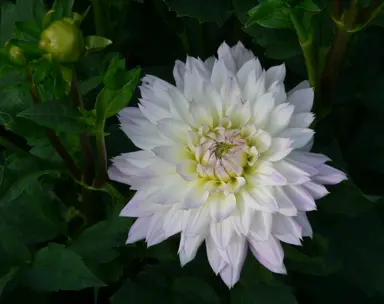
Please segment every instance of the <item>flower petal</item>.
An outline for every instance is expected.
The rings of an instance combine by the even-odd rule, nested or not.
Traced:
[[[314,132],[312,129],[302,128],[287,128],[279,135],[282,137],[292,138],[292,147],[296,149],[298,149],[304,147],[313,138]]]
[[[313,177],[313,180],[318,183],[327,185],[331,185],[339,183],[344,180],[347,180],[346,174],[341,171],[330,166],[324,164],[317,167],[319,174]]]
[[[196,255],[198,249],[204,240],[206,236],[204,235],[200,235],[192,237],[189,237],[185,236],[182,232],[181,237],[179,249],[179,255],[181,266],[183,266],[194,259]]]
[[[281,241],[291,244],[296,245],[301,245],[302,229],[301,225],[296,221],[295,221],[294,217],[289,217],[278,214],[273,216],[273,223],[272,232],[275,237]]]
[[[211,267],[215,273],[216,275],[225,267],[227,263],[225,261],[221,256],[215,243],[212,238],[213,237],[208,236],[205,241],[208,260]]]
[[[299,211],[308,211],[317,210],[316,205],[314,200],[310,193],[300,186],[284,186],[284,190],[285,192],[294,204]]]
[[[128,238],[126,242],[126,244],[131,244],[137,242],[137,241],[145,239],[147,233],[148,227],[149,222],[151,218],[151,216],[147,216],[145,217],[141,217],[137,219],[131,227],[129,231]]]
[[[225,195],[223,193],[219,192],[220,193],[212,193],[209,195],[208,202],[210,209],[210,214],[212,219],[219,222],[227,218],[235,211],[236,207],[236,198],[234,194],[232,193]]]
[[[314,92],[312,88],[306,88],[304,89],[296,90],[291,93],[288,94],[288,102],[295,106],[295,113],[310,112],[312,108],[313,104],[314,96]]]

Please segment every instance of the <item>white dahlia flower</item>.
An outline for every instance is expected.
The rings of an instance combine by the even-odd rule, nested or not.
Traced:
[[[305,213],[316,209],[315,201],[329,193],[323,185],[338,183],[346,178],[344,173],[325,164],[329,160],[326,156],[309,152],[312,142],[314,131],[308,128],[314,118],[311,110],[314,96],[306,81],[301,83],[286,95],[284,86],[285,66],[281,65],[263,71],[258,59],[240,43],[231,48],[225,42],[218,48],[218,58],[212,57],[203,62],[200,58],[187,57],[186,63],[177,60],[173,72],[176,86],[153,76],[145,76],[142,81],[140,102],[138,107],[127,107],[119,113],[122,129],[140,151],[120,155],[113,159],[113,164],[109,170],[109,178],[130,185],[136,194],[121,212],[121,216],[138,217],[129,232],[127,244],[145,239],[149,247],[156,244],[175,234],[181,233],[179,255],[182,266],[194,259],[199,246],[205,241],[208,260],[214,272],[219,275],[230,288],[239,280],[241,269],[249,248],[259,262],[274,273],[286,273],[283,261],[284,254],[280,241],[299,246],[303,236],[312,236],[311,227]]]

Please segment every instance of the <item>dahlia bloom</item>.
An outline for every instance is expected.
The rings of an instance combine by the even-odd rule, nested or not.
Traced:
[[[182,234],[178,252],[182,266],[194,258],[199,247],[204,241],[209,262],[214,272],[219,274],[228,287],[232,287],[239,279],[242,267],[249,248],[257,260],[272,272],[287,273],[283,261],[284,254],[280,241],[299,246],[303,237],[312,235],[312,229],[305,213],[316,209],[315,200],[329,194],[324,185],[338,183],[347,178],[344,173],[325,164],[329,160],[325,155],[310,153],[314,131],[308,128],[315,116],[310,112],[313,102],[313,91],[305,80],[287,94],[284,87],[285,65],[279,65],[263,71],[258,59],[240,43],[231,48],[225,42],[218,48],[218,58],[212,57],[203,62],[200,58],[187,57],[186,63],[177,60],[173,72],[176,86],[153,76],[145,76],[142,81],[140,102],[138,106],[125,108],[119,114],[122,130],[141,151],[123,154],[113,159],[113,164],[109,170],[109,178],[130,185],[136,194],[121,212],[121,216],[138,217],[129,232],[127,244],[145,239],[148,246],[154,245],[177,233]]]

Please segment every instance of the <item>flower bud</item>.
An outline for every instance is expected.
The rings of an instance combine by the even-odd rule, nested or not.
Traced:
[[[62,63],[69,63],[77,61],[79,57],[80,57],[84,50],[84,39],[80,30],[71,18],[65,18],[61,20],[55,21],[46,28],[41,35],[39,43],[39,48],[43,51],[49,53],[52,57],[52,59]]]
[[[8,54],[8,58],[13,64],[21,66],[25,65],[27,61],[23,51],[20,47],[10,44],[7,42],[5,46]]]

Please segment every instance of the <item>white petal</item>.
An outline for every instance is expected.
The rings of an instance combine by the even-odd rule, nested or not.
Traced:
[[[213,67],[216,60],[217,60],[215,56],[212,56],[208,58],[204,61],[204,63],[206,66],[209,72],[212,72]]]
[[[309,181],[311,182],[307,182],[302,185],[314,198],[315,199],[319,199],[329,194],[328,190],[322,185],[314,182]]]
[[[249,100],[253,104],[259,98],[266,93],[265,84],[265,74],[263,71],[259,77],[258,76],[256,71],[252,71],[249,76],[249,77],[246,82],[243,91],[243,96],[245,100]]]
[[[273,272],[278,273],[286,273],[286,269],[283,263],[284,253],[280,243],[276,238],[271,235],[268,240],[264,241],[260,241],[256,240],[251,237],[247,237],[250,245],[250,248],[253,254],[260,263]]]
[[[260,153],[263,153],[269,149],[272,143],[272,138],[268,133],[261,129],[258,129],[255,134],[253,134],[250,138],[250,145],[254,145]]]
[[[109,179],[114,181],[126,184],[130,184],[130,180],[128,176],[122,173],[117,167],[113,166],[110,166],[108,170],[108,175]]]
[[[282,161],[276,162],[273,164],[274,168],[285,178],[289,185],[290,184],[302,184],[305,182],[310,181],[309,174],[306,172],[297,167],[290,163],[284,160],[280,160]]]
[[[208,260],[211,267],[215,273],[216,275],[224,268],[227,263],[225,261],[221,256],[215,243],[212,238],[213,237],[208,236],[206,239],[206,248]]]
[[[287,127],[293,114],[294,108],[293,106],[286,103],[285,103],[278,105],[273,111],[269,119],[266,129],[271,135],[276,135]]]
[[[289,92],[289,94],[295,93],[294,92],[302,89],[306,89],[311,87],[309,81],[307,80],[305,80],[301,82],[292,89]]]
[[[292,128],[307,128],[311,125],[315,118],[314,114],[310,112],[306,113],[302,113],[294,114],[291,119],[289,125]]]
[[[219,93],[223,86],[227,84],[230,77],[233,77],[233,73],[230,72],[227,67],[223,59],[219,59],[219,60],[215,62],[212,72],[211,77],[211,82]]]
[[[157,213],[153,214],[151,220],[149,221],[149,225],[148,230],[146,236],[146,242],[148,247],[155,245],[163,241],[166,237],[164,231],[164,217],[166,213],[166,210],[155,212]]]
[[[291,153],[288,157],[283,160],[298,168],[306,173],[306,175],[311,176],[316,175],[320,172],[314,167],[306,164],[305,163],[296,161],[291,159],[290,157]]]
[[[236,63],[237,69],[240,69],[244,64],[246,62],[252,59],[254,59],[254,54],[249,50],[245,48],[243,44],[239,41],[236,45],[231,48],[231,51],[233,55],[234,59]]]
[[[183,215],[184,211],[180,210],[179,211],[179,206],[175,205],[166,213],[164,220],[164,228],[163,226],[165,237],[167,238],[175,234],[179,233],[182,229],[182,225]]]
[[[140,217],[150,215],[157,211],[163,209],[163,205],[153,203],[151,200],[156,194],[156,187],[146,191],[137,191],[130,201],[128,203],[122,210],[120,213],[120,216],[129,217]]]
[[[314,96],[314,92],[312,88],[308,88],[304,89],[296,90],[295,91],[289,94],[288,95],[288,102],[295,106],[295,113],[310,112],[312,108],[313,104]]]
[[[188,124],[192,124],[193,120],[192,116],[190,112],[190,103],[186,98],[179,90],[175,89],[169,89],[168,92],[171,101],[170,104],[170,109],[174,116],[180,119],[185,123]]]
[[[161,131],[159,132],[162,134],[167,138],[171,139],[173,142],[178,143],[184,143],[186,138],[187,134],[191,129],[188,125],[184,123],[180,120],[174,119],[163,119],[157,122],[157,129]],[[160,146],[165,144],[157,144],[157,146]]]
[[[187,56],[186,63],[186,70],[195,72],[195,74],[199,76],[199,78],[206,80],[209,80],[210,76],[210,72],[207,67],[204,63],[200,58],[196,58],[189,56]],[[185,82],[186,84],[186,79]]]
[[[316,205],[314,200],[310,193],[300,186],[284,186],[284,190],[285,192],[294,204],[299,211],[309,211],[316,210]]]
[[[277,214],[273,216],[273,223],[272,232],[276,238],[286,243],[297,245],[301,245],[302,229],[301,225],[295,221],[294,217],[289,217]]]
[[[298,162],[307,164],[308,165],[313,167],[317,167],[322,164],[330,160],[328,157],[322,154],[311,153],[311,152],[300,151],[294,150],[296,151],[292,151],[288,158]]]
[[[252,59],[243,64],[243,65],[239,70],[236,75],[238,79],[241,88],[244,89],[245,86],[250,75],[254,75],[256,81],[261,75],[262,69],[261,65],[258,59]]]
[[[166,161],[172,164],[176,164],[188,159],[190,154],[190,153],[185,147],[185,145],[176,145],[176,144],[172,146],[159,146],[152,149],[152,150],[156,155],[157,156]]]
[[[315,132],[311,129],[303,128],[287,128],[279,135],[282,137],[286,137],[292,139],[292,146],[294,149],[298,149],[304,147],[312,138]]]
[[[184,180],[188,181],[192,181],[196,179],[197,177],[197,163],[194,161],[190,160],[186,160],[182,162],[178,164],[177,164],[176,168],[177,172]]]
[[[206,236],[204,235],[200,235],[193,237],[188,237],[182,234],[181,237],[179,251],[179,256],[181,264],[181,266],[183,266],[189,262],[193,260],[196,255],[198,249],[204,240]]]
[[[290,154],[293,149],[292,146],[292,140],[289,138],[281,138],[275,137],[277,138],[272,138],[272,142],[270,148],[262,156],[269,160],[273,162],[278,161],[284,158],[289,154]]]
[[[185,68],[185,64],[179,60],[176,60],[175,65],[173,70],[173,74],[176,84],[177,88],[181,90],[182,92],[184,89],[184,78]]]
[[[273,97],[273,93],[269,93],[262,95],[255,103],[255,104],[253,108],[253,118],[252,118],[255,124],[260,128],[261,128],[265,125],[269,118],[275,106],[275,101]]]
[[[210,225],[210,234],[217,247],[222,248],[220,249],[225,249],[231,240],[231,239],[234,234],[234,228],[230,219],[229,218],[219,222],[212,222]]]
[[[319,174],[313,177],[313,180],[319,183],[327,185],[331,185],[339,183],[344,180],[348,180],[345,174],[341,171],[330,166],[323,164],[316,168],[319,170]]]
[[[278,202],[279,208],[278,212],[283,215],[288,216],[292,216],[297,215],[298,212],[297,209],[292,201],[284,191],[281,187],[275,187],[274,192],[275,198],[276,196],[276,201]]]
[[[223,42],[218,49],[218,58],[224,61],[227,67],[230,72],[235,73],[237,70],[236,64],[231,51],[230,47],[224,42]]]
[[[262,189],[260,186],[257,190],[252,188],[246,189],[242,189],[239,194],[239,198],[249,207],[255,210],[262,211],[273,212],[277,210],[278,209],[276,201],[270,198],[269,199],[262,199],[258,197],[260,196],[263,198],[265,198],[265,196],[261,194],[256,193],[258,189]]]
[[[252,222],[254,213],[256,211],[246,204],[244,202],[238,194],[237,199],[237,208],[239,212],[240,213],[236,215],[231,217],[234,227],[238,234],[248,235]]]
[[[211,218],[215,221],[221,221],[227,218],[235,211],[236,207],[236,198],[234,194],[230,193],[226,195],[223,195],[225,194],[218,192],[220,193],[214,193],[209,195],[208,202],[210,208],[210,212]]]
[[[274,66],[270,68],[266,71],[266,86],[269,87],[272,83],[276,81],[279,82],[283,82],[286,75],[286,71],[285,64],[282,64],[278,66]]]
[[[220,275],[223,280],[230,288],[234,286],[238,281],[240,277],[241,270],[245,261],[246,256],[248,247],[246,241],[245,237],[241,236],[235,236],[231,242],[226,249],[226,253],[230,262],[229,264],[220,271]]]
[[[183,229],[183,233],[187,236],[195,236],[199,234],[205,234],[205,233],[209,228],[209,224],[211,220],[207,206],[202,206],[198,209],[197,209],[185,211],[185,215],[183,222],[184,222]]]
[[[181,203],[181,208],[186,209],[191,209],[198,208],[207,201],[209,195],[208,191],[204,190],[204,181],[198,179],[190,183],[189,187],[190,188],[186,189],[186,193],[184,199]]]
[[[137,219],[131,227],[129,231],[128,238],[126,242],[127,244],[131,244],[137,242],[137,241],[145,239],[147,233],[148,227],[151,217],[152,216],[148,216],[144,217],[141,217]]]
[[[256,211],[253,216],[251,225],[249,233],[254,240],[263,241],[268,239],[271,233],[272,223],[273,217],[272,219],[272,214],[268,212]]]
[[[302,227],[302,236],[307,236],[312,238],[313,233],[312,228],[308,220],[307,216],[305,212],[299,212],[295,219]]]
[[[155,124],[160,120],[166,118],[170,118],[173,116],[172,115],[169,109],[166,109],[162,107],[157,104],[150,102],[144,99],[140,99],[139,98],[140,102],[138,106],[142,113],[151,123]]]

